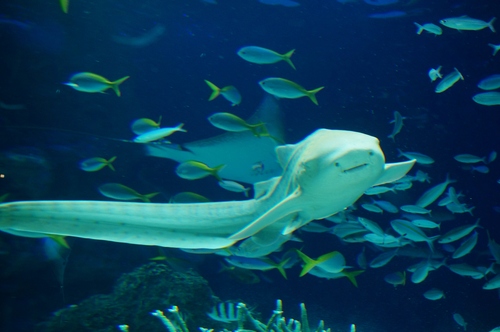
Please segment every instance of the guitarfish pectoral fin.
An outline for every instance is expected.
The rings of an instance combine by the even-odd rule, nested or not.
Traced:
[[[300,228],[312,220],[305,220],[302,218],[300,218],[300,215],[296,215],[286,226],[282,231],[281,235],[286,235],[290,234],[296,230]]]
[[[396,163],[385,164],[385,168],[383,173],[374,186],[392,182],[397,180],[401,178],[406,175],[413,166],[417,160],[410,160],[407,161]]]
[[[274,177],[270,179],[265,181],[259,182],[254,184],[254,199],[258,199],[266,195],[274,189],[279,182],[279,181],[281,177]]]
[[[301,192],[300,188],[297,188],[294,192],[287,197],[269,210],[254,221],[250,224],[234,234],[229,237],[229,239],[234,240],[240,240],[247,237],[251,236],[255,234],[264,228],[285,217],[298,212],[301,210],[298,200],[300,200]]]

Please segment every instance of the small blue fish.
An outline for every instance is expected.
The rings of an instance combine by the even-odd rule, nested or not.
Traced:
[[[115,171],[115,169],[113,165],[112,164],[116,159],[118,157],[114,156],[113,157],[108,160],[107,160],[103,158],[97,157],[86,159],[80,162],[80,169],[87,172],[95,172],[100,170],[107,166],[113,171]]]
[[[162,118],[161,115],[157,123],[155,121],[148,118],[143,118],[135,120],[131,125],[131,130],[137,135],[141,135],[146,133],[160,128],[160,124]]]
[[[428,156],[418,152],[405,152],[399,149],[398,150],[399,154],[398,157],[404,156],[405,157],[411,160],[411,159],[415,159],[417,163],[422,164],[428,165],[434,163],[434,159]]]
[[[101,194],[109,198],[113,198],[113,199],[129,201],[130,200],[136,200],[138,199],[149,203],[151,198],[159,194],[159,192],[152,193],[148,194],[141,194],[134,190],[124,185],[117,183],[107,183],[100,186],[98,189]]]
[[[201,195],[191,192],[181,192],[177,194],[176,194],[170,198],[169,203],[185,204],[188,203],[199,203],[210,202],[210,199],[207,198]]]
[[[474,166],[470,169],[473,171],[476,171],[480,173],[486,174],[489,173],[490,170],[489,169],[487,166]]]
[[[197,161],[190,160],[182,163],[178,165],[176,169],[176,173],[179,177],[190,180],[194,180],[203,178],[211,175],[215,177],[220,181],[222,180],[218,174],[221,169],[225,167],[225,165],[220,165],[212,168],[205,164]]]
[[[248,194],[251,188],[249,187],[245,187],[242,185],[234,181],[226,180],[222,180],[220,181],[219,182],[219,186],[229,191],[240,193],[244,193],[245,197],[248,197]]]
[[[464,331],[466,331],[466,328],[467,324],[462,316],[458,313],[454,313],[453,315],[453,319],[454,319],[456,323],[462,327],[463,327]]]
[[[205,79],[205,83],[212,89],[212,93],[209,98],[209,101],[211,101],[218,97],[220,95],[221,95],[227,100],[231,103],[231,106],[239,105],[240,104],[242,99],[241,95],[237,89],[233,86],[228,86],[221,88],[220,88],[211,82]]]
[[[103,93],[108,89],[113,89],[120,98],[121,93],[118,86],[131,76],[126,76],[116,81],[112,82],[101,76],[93,73],[85,72],[81,72],[71,76],[68,83],[63,83],[68,86],[69,86],[78,91],[90,93]]]
[[[441,299],[445,297],[443,291],[439,289],[434,288],[425,292],[423,295],[426,299],[433,301]]]
[[[288,63],[293,69],[296,69],[290,58],[294,54],[295,49],[292,50],[284,54],[280,54],[274,51],[264,48],[256,46],[248,46],[240,48],[237,53],[241,58],[249,62],[259,64],[272,64],[280,61],[284,61]]]
[[[230,256],[225,258],[226,262],[234,266],[241,268],[253,270],[258,270],[265,271],[277,268],[284,278],[287,279],[286,273],[284,267],[286,263],[290,260],[290,258],[284,259],[280,263],[276,263],[271,259],[266,257],[262,258],[253,258],[234,256]]]
[[[162,139],[171,135],[175,132],[187,132],[186,130],[181,127],[185,124],[181,123],[174,127],[169,127],[161,128],[149,131],[142,134],[136,137],[133,141],[139,143],[147,143],[155,141]]]
[[[402,271],[404,272],[399,272],[391,273],[385,276],[384,279],[387,283],[391,284],[395,287],[399,286],[397,285],[402,285],[404,286],[406,282],[406,271]]]
[[[304,97],[309,97],[314,104],[318,106],[318,102],[315,95],[325,87],[321,87],[311,90],[307,90],[301,86],[296,83],[286,79],[273,77],[271,77],[263,80],[258,83],[264,91],[275,96],[279,98],[283,98],[294,99]]]
[[[442,66],[437,67],[439,68],[435,68],[437,69],[432,68],[428,71],[428,75],[432,83],[433,82],[438,78],[442,78],[442,73],[441,75],[440,71],[442,68]]]
[[[395,137],[401,130],[403,126],[403,120],[405,119],[398,111],[394,111],[394,120],[393,120],[389,123],[394,123],[394,127],[392,132],[388,137],[395,141]]]
[[[497,152],[495,151],[491,151],[488,157],[488,158],[487,162],[490,163],[496,160],[497,156]]]

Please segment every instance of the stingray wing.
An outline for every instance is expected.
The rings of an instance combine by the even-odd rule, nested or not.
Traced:
[[[178,162],[193,160],[199,161],[211,167],[223,164],[227,166],[219,172],[221,178],[247,183],[254,183],[266,180],[272,177],[281,175],[282,170],[276,159],[275,149],[278,145],[277,140],[269,137],[256,137],[249,131],[242,132],[228,132],[221,135],[206,139],[183,144],[181,150],[177,145],[161,144],[151,144],[146,146],[146,153],[151,156],[172,159]],[[281,112],[277,99],[271,96],[267,95],[263,100],[256,113],[247,121],[251,123],[264,122],[270,134],[279,140],[283,141],[283,131],[281,117]]]

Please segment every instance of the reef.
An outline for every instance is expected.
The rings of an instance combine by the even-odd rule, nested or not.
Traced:
[[[163,264],[150,263],[121,276],[118,280],[111,294],[91,296],[80,303],[58,311],[46,322],[39,324],[36,331],[51,332],[69,331],[76,332],[114,332],[119,331],[118,326],[126,322],[134,327],[132,331],[164,332],[166,328],[157,320],[152,318],[150,313],[160,308],[165,309],[175,305],[181,308],[183,313],[183,319],[188,329],[197,330],[198,326],[205,326],[214,322],[206,314],[217,301],[206,280],[194,271],[178,272]]]
[[[313,330],[309,325],[306,308],[303,303],[300,304],[301,316],[300,320],[292,319],[287,320],[283,317],[282,300],[276,300],[276,308],[267,322],[263,322],[255,318],[251,311],[247,307],[244,303],[237,304],[237,328],[232,331],[237,332],[331,332],[331,328],[325,329],[322,319],[319,323],[317,328]],[[168,332],[190,332],[177,306],[173,306],[168,312],[169,319],[160,309],[150,313],[159,319],[165,327]],[[129,325],[120,325],[119,327],[122,332],[130,332]],[[201,327],[198,329],[202,332],[212,332],[215,330]],[[356,327],[352,323],[350,331],[356,332]],[[220,332],[229,332],[232,330],[224,329]]]

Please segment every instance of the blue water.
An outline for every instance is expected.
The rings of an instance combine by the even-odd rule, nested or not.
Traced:
[[[354,130],[378,137],[388,162],[401,161],[396,150],[423,152],[437,160],[431,167],[417,165],[411,172],[419,169],[429,173],[433,184],[416,184],[411,190],[384,199],[413,202],[430,186],[442,182],[449,172],[468,205],[476,206],[474,216],[457,214],[446,230],[481,219],[478,246],[461,261],[487,267],[492,261],[488,251],[486,230],[500,243],[499,213],[500,175],[499,160],[489,165],[488,175],[469,171],[452,158],[459,152],[484,156],[500,148],[498,105],[489,107],[476,104],[471,97],[482,91],[475,85],[486,76],[499,73],[500,54],[494,57],[488,43],[500,44],[500,37],[488,29],[462,32],[443,27],[443,35],[417,34],[413,22],[437,24],[443,18],[465,15],[488,21],[500,11],[494,1],[403,1],[383,6],[372,6],[362,1],[342,3],[332,0],[301,0],[298,7],[269,6],[254,0],[219,0],[217,5],[197,1],[125,0],[71,0],[69,14],[62,13],[57,0],[30,2],[15,0],[0,4],[0,101],[8,105],[25,105],[24,109],[0,109],[0,170],[6,174],[16,174],[16,180],[0,179],[0,194],[9,193],[8,200],[103,200],[96,187],[106,182],[121,182],[141,192],[162,192],[153,202],[166,202],[175,192],[196,191],[216,200],[243,200],[243,195],[223,191],[212,178],[191,182],[177,178],[173,160],[146,158],[140,146],[111,139],[133,139],[129,126],[134,119],[145,117],[157,120],[162,114],[165,127],[183,122],[188,132],[175,134],[175,143],[184,143],[221,134],[205,119],[214,112],[231,112],[245,119],[251,116],[266,93],[256,83],[267,77],[284,77],[310,89],[325,86],[317,95],[318,107],[307,98],[279,100],[284,115],[286,143],[296,143],[318,128]],[[444,267],[432,273],[423,283],[394,287],[384,282],[384,275],[405,269],[416,260],[399,256],[382,269],[369,269],[358,277],[358,289],[346,279],[326,280],[307,275],[299,279],[299,266],[289,269],[286,282],[277,271],[267,272],[259,284],[246,285],[217,273],[221,257],[207,256],[193,262],[220,299],[238,299],[257,306],[266,318],[278,297],[284,300],[290,315],[298,317],[298,303],[306,302],[313,327],[320,318],[337,331],[347,331],[351,323],[357,324],[359,331],[460,331],[451,314],[459,312],[468,323],[468,331],[488,331],[499,325],[500,299],[497,290],[482,290],[484,281],[458,276]],[[70,238],[72,249],[64,275],[64,298],[54,268],[48,264],[40,241],[1,233],[0,238],[0,330],[5,331],[30,331],[55,311],[95,294],[108,293],[119,276],[144,264],[158,252],[154,248]],[[363,244],[344,244],[331,234],[299,233],[303,243],[291,244],[314,257],[333,250],[341,251],[351,267]],[[87,94],[63,85],[76,72],[94,72],[114,81],[128,74],[131,78],[121,85],[121,98],[110,89],[104,94]],[[284,62],[268,65],[249,64],[236,55],[239,47],[256,44],[283,53],[296,49],[292,58],[296,71]],[[441,65],[444,76],[457,67],[465,78],[440,95],[435,93],[426,72]],[[235,85],[243,97],[241,105],[233,107],[221,97],[208,103],[210,90],[203,80],[207,79],[221,86]],[[83,173],[77,163],[87,157],[118,155],[115,174],[107,169],[96,173]],[[145,45],[127,45],[114,41],[113,36],[139,37],[159,26],[165,26],[165,31]],[[398,110],[407,120],[395,143],[386,136],[391,133],[393,112]],[[421,293],[433,287],[444,289],[447,298],[431,303]],[[390,216],[361,213],[389,227]],[[9,158],[14,153],[32,157],[22,160]]]

